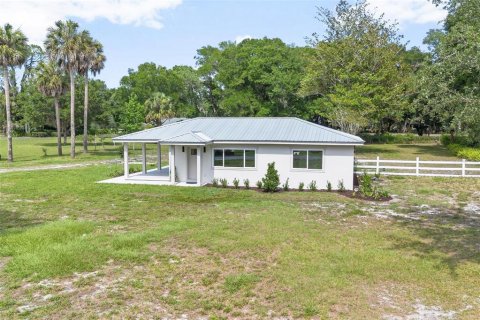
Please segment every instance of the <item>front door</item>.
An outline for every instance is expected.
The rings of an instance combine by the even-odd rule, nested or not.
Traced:
[[[188,182],[196,182],[197,180],[197,148],[189,148],[188,155]]]

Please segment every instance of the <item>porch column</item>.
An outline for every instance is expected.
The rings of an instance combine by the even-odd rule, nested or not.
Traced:
[[[160,171],[162,167],[161,166],[161,145],[159,142],[157,145],[157,169]]]
[[[201,180],[202,176],[201,172],[202,172],[201,162],[201,158],[202,152],[201,152],[203,148],[199,147],[197,147],[197,185],[201,186],[202,185]]]
[[[144,143],[142,143],[142,173],[145,174],[147,173],[147,168],[146,151],[146,144]]]
[[[173,185],[176,181],[175,180],[175,146],[169,146],[169,162],[170,180]]]
[[[124,154],[123,158],[124,162],[124,177],[127,178],[129,177],[129,171],[128,154],[128,143],[125,143],[123,144],[124,148]]]

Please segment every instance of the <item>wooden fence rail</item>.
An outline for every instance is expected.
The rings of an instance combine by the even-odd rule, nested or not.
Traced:
[[[451,177],[473,177],[480,178],[480,162],[467,161],[464,159],[460,161],[421,161],[419,157],[414,160],[383,160],[378,157],[375,159],[355,159],[355,173],[381,174],[386,175],[411,176]]]

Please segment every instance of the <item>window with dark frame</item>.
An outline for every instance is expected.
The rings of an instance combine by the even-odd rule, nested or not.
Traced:
[[[323,151],[319,150],[293,150],[293,158],[292,167],[295,169],[321,170],[323,169]]]
[[[237,168],[255,168],[255,150],[247,149],[214,149],[213,153],[214,159],[214,167]]]

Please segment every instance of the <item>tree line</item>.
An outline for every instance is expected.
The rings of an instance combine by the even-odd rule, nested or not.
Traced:
[[[480,22],[480,0],[434,0],[435,4],[446,7],[448,14],[441,29],[429,31],[424,41],[429,50],[423,51],[416,47],[409,49],[396,24],[370,11],[364,0],[352,4],[341,0],[333,11],[317,7],[317,19],[325,28],[325,35],[314,34],[307,38],[307,46],[297,46],[284,43],[281,39],[247,39],[239,43],[225,41],[216,46],[205,46],[197,50],[195,58],[196,66],[176,66],[168,68],[152,63],[141,64],[122,78],[117,88],[108,88],[102,80],[88,78],[100,72],[105,62],[102,45],[71,21],[60,21],[50,28],[43,48],[29,44],[22,32],[7,25],[0,29],[0,64],[3,70],[4,113],[0,114],[9,142],[12,133],[19,134],[57,130],[59,155],[61,151],[61,136],[70,131],[73,158],[76,132],[83,132],[84,151],[88,152],[88,133],[111,132],[128,132],[159,125],[172,117],[218,116],[295,116],[356,134],[360,132],[416,132],[421,135],[431,132],[449,132],[454,136],[459,133],[467,134],[472,144],[480,143]],[[15,69],[19,65],[24,72],[18,85]]]

